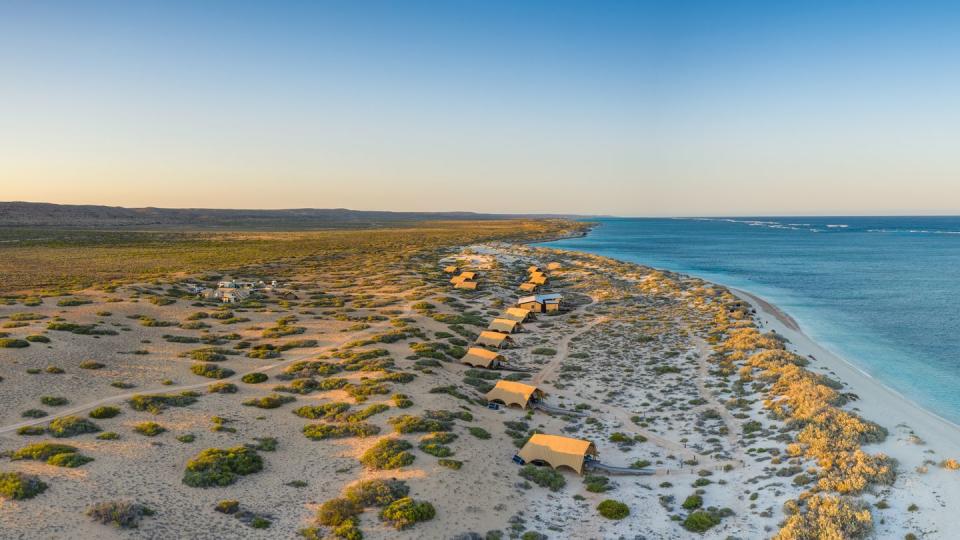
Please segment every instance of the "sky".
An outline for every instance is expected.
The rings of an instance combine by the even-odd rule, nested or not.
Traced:
[[[0,200],[131,206],[223,208],[343,208],[388,210],[606,214],[627,216],[752,215],[960,214],[960,6],[931,2],[840,1],[750,2],[514,0],[449,1],[87,1],[8,0],[0,2]]]

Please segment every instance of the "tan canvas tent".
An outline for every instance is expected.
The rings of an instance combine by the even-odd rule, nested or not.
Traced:
[[[541,271],[539,270],[541,269],[537,266],[533,265],[527,268],[528,273],[533,273]]]
[[[492,330],[500,332],[511,333],[518,331],[521,327],[520,323],[514,320],[502,318],[497,318],[492,321],[488,327],[488,330]]]
[[[598,453],[594,444],[589,441],[555,435],[535,434],[531,438],[517,454],[527,463],[538,462],[543,462],[555,469],[562,467],[568,467],[580,474],[582,474],[584,460],[589,456],[597,457]]]
[[[491,369],[496,368],[506,362],[505,358],[501,355],[493,351],[488,350],[481,347],[471,347],[463,358],[461,362],[476,367],[481,367]]]
[[[552,263],[548,263],[547,268],[549,270],[558,270],[562,267],[560,263],[558,262],[550,262]]]
[[[448,265],[450,266],[446,266],[443,270],[445,273],[449,273],[452,274],[458,272],[459,268],[455,265]]]
[[[499,380],[494,388],[489,391],[485,396],[488,401],[493,402],[500,402],[506,405],[516,405],[522,408],[526,408],[531,399],[538,400],[543,399],[545,393],[537,387],[517,382],[503,380]]]
[[[531,311],[521,308],[512,307],[508,308],[502,318],[513,320],[520,322],[524,322],[530,317]]]
[[[455,285],[463,281],[465,281],[468,279],[460,275],[459,275],[452,277],[449,281],[450,283]]]
[[[474,281],[465,280],[454,283],[454,287],[460,289],[476,290],[478,287],[478,282]]]
[[[544,285],[546,284],[548,280],[547,276],[543,275],[539,275],[537,276],[532,276],[529,281],[529,282],[534,284],[537,285]]]
[[[477,278],[478,276],[477,272],[471,271],[465,271],[460,273],[458,277],[465,279],[473,280]]]
[[[489,330],[481,332],[476,342],[481,345],[489,346],[497,348],[500,348],[513,343],[512,337],[504,333]]]
[[[526,282],[519,285],[519,289],[524,292],[535,292],[539,286],[539,285],[530,282]]]

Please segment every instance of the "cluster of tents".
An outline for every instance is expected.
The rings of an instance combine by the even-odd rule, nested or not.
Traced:
[[[471,290],[477,290],[480,282],[476,281],[479,275],[476,271],[461,271],[456,265],[451,265],[444,268],[444,272],[450,274],[458,274],[451,278],[449,282],[456,288]]]
[[[550,277],[540,269],[540,267],[534,265],[527,268],[528,275],[527,280],[520,285],[519,289],[524,292],[534,292],[542,286],[546,285]],[[547,269],[551,271],[558,270],[562,267],[558,262],[552,262],[547,265]]]

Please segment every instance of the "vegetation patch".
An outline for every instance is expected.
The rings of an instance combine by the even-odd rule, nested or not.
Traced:
[[[545,487],[555,492],[560,490],[566,485],[566,481],[561,473],[546,467],[538,467],[532,464],[527,464],[522,467],[519,472],[520,476],[542,487]]]
[[[88,433],[95,433],[101,431],[101,428],[94,423],[84,418],[76,416],[67,416],[53,420],[47,425],[47,430],[50,435],[57,438],[66,438]]]
[[[412,464],[415,459],[414,455],[407,451],[414,447],[410,443],[401,439],[395,439],[385,438],[380,441],[370,448],[361,456],[360,460],[362,464],[370,468],[380,470],[387,470],[400,468]]]
[[[261,471],[263,467],[263,460],[256,451],[243,446],[237,446],[229,449],[210,448],[203,451],[187,462],[183,483],[192,487],[228,486],[234,483],[240,477]]]
[[[87,509],[86,514],[95,521],[105,525],[112,525],[119,528],[126,529],[134,529],[138,527],[142,517],[154,515],[154,511],[143,505],[126,501],[109,501],[96,504]]]
[[[395,501],[382,509],[379,515],[382,520],[399,530],[406,529],[414,525],[419,522],[431,520],[435,517],[436,513],[435,508],[428,502],[420,501],[416,501],[409,497],[405,497]]]
[[[0,472],[0,498],[15,500],[23,500],[30,499],[44,492],[49,486],[35,477],[18,472]]]
[[[600,515],[608,519],[617,520],[626,518],[630,513],[629,507],[625,504],[619,501],[608,499],[598,504],[597,509]]]
[[[132,409],[139,411],[147,411],[154,414],[158,414],[168,407],[183,407],[196,403],[198,394],[194,392],[187,391],[175,394],[134,395],[128,402]]]

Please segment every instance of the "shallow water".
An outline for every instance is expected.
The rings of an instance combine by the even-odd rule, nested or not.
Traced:
[[[954,422],[960,421],[960,217],[798,217],[792,218],[670,219],[604,219],[588,236],[540,244],[551,247],[573,249],[693,275],[760,295],[787,311],[811,337],[909,399]]]

